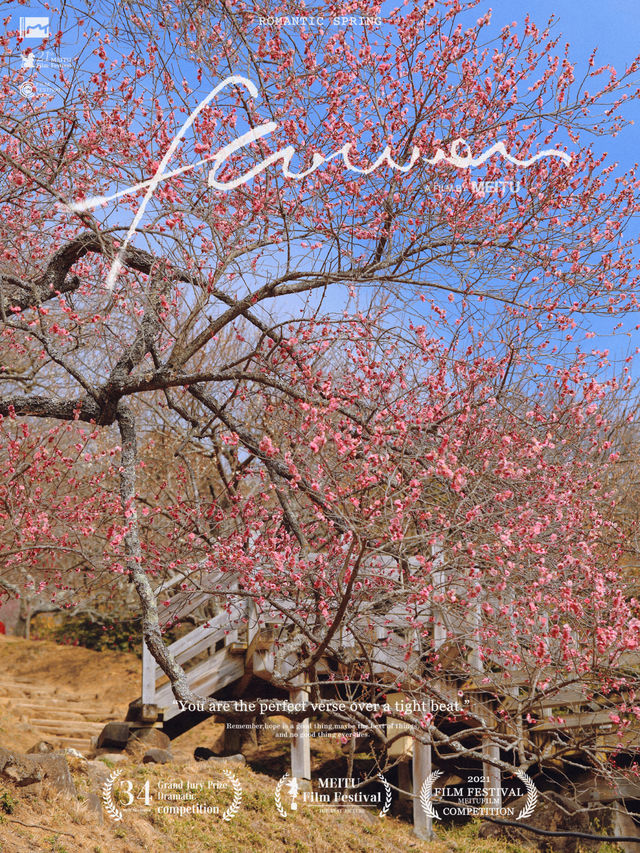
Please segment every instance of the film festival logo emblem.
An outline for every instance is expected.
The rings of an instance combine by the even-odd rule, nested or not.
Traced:
[[[50,21],[49,17],[42,17],[26,16],[20,18],[20,37],[23,39],[38,39],[43,40],[50,37]]]
[[[390,784],[382,774],[378,774],[377,778],[382,788],[373,792],[354,790],[358,780],[351,778],[340,778],[326,777],[317,779],[320,790],[303,790],[298,779],[285,772],[276,786],[274,797],[276,808],[280,816],[286,819],[290,813],[298,812],[300,804],[328,809],[369,808],[379,809],[378,817],[383,818],[388,814],[392,800],[392,790]]]
[[[443,808],[443,813],[447,816],[457,815],[474,816],[513,816],[513,809],[509,807],[493,807],[489,805],[476,805],[479,796],[488,792],[490,796],[493,789],[489,788],[468,788],[467,793],[471,795],[465,798],[464,786],[453,786],[436,790],[439,799],[446,800],[449,804]],[[441,820],[440,814],[435,810],[432,801],[434,795],[433,786],[444,771],[436,770],[425,779],[420,790],[420,802],[427,816],[434,820]],[[527,797],[524,805],[514,820],[524,820],[532,815],[537,805],[538,793],[534,781],[523,771],[516,771],[515,775],[524,785],[527,793]],[[517,790],[513,788],[500,788],[500,794],[517,795]],[[450,805],[452,796],[458,800],[455,804]],[[482,782],[487,781],[487,777],[476,777]]]
[[[205,788],[205,782],[189,783],[181,780],[164,784],[163,789],[159,789],[156,799],[162,804],[155,807],[158,812],[180,816],[199,814],[216,815],[220,813],[219,807],[200,804],[195,802],[197,793],[210,789],[226,789],[229,783],[208,781]],[[115,770],[110,773],[102,788],[102,798],[105,810],[111,819],[116,822],[123,821],[123,808],[133,805],[136,800],[141,800],[146,807],[152,807],[154,797],[150,791],[150,780],[146,781],[139,791],[135,792],[133,781],[125,778],[120,780],[119,796],[114,798],[114,786],[123,771]],[[233,794],[232,803],[221,813],[221,820],[229,822],[238,814],[242,801],[243,792],[241,784],[237,777],[228,769],[222,769],[222,773],[228,778]],[[162,801],[171,800],[170,805]]]

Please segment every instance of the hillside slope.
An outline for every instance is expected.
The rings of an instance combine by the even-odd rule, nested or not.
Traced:
[[[206,850],[215,853],[327,853],[335,851],[354,853],[403,853],[407,851],[479,853],[518,853],[525,849],[491,840],[478,840],[476,826],[457,833],[440,831],[442,841],[427,843],[417,840],[409,823],[389,816],[382,819],[363,809],[330,811],[302,803],[295,814],[285,802],[287,818],[279,815],[274,796],[285,758],[266,748],[249,751],[249,766],[229,761],[194,762],[192,755],[197,744],[215,748],[222,727],[210,719],[171,743],[175,760],[167,765],[142,764],[137,756],[104,757],[92,762],[75,756],[68,759],[78,797],[64,795],[45,782],[21,788],[0,779],[0,852],[5,853],[86,853],[199,853]],[[0,746],[24,752],[42,737],[27,715],[30,705],[46,715],[50,707],[61,707],[70,696],[75,706],[95,715],[102,708],[122,719],[129,701],[138,693],[140,663],[134,655],[117,652],[98,652],[46,642],[0,637],[1,683],[33,687],[32,703],[0,692]],[[100,807],[103,781],[117,769],[121,777],[113,785],[112,803],[122,811],[123,819],[116,822]],[[227,822],[221,818],[240,788],[241,800]],[[190,808],[189,813],[164,813],[163,807]],[[126,806],[129,783],[136,799]]]

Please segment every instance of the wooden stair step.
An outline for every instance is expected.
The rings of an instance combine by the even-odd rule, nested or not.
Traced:
[[[26,708],[19,704],[15,704],[14,711],[20,715],[35,720],[55,719],[64,722],[69,722],[73,721],[84,722],[86,718],[78,712],[70,711],[60,708],[43,707],[31,708]]]
[[[88,706],[87,701],[78,699],[68,700],[57,698],[47,698],[42,701],[32,701],[33,697],[12,697],[6,696],[0,696],[0,706],[8,704],[12,706],[19,706],[23,708],[38,709],[44,706],[83,714],[88,713],[101,714],[100,708],[96,709],[96,705],[92,704]],[[103,713],[113,715],[117,713],[114,709],[112,705],[105,705]]]
[[[41,740],[54,743],[63,742],[67,745],[67,741],[82,742],[88,745],[93,741],[94,743],[97,735],[81,731],[77,732],[69,732],[65,733],[33,730],[33,734],[36,740]]]
[[[31,722],[33,725],[38,727],[55,725],[59,727],[63,730],[73,729],[78,727],[83,729],[100,731],[105,725],[101,722],[94,722],[82,720],[64,720],[47,718],[49,719],[32,719]]]
[[[90,738],[63,736],[56,737],[51,735],[50,741],[52,741],[54,746],[58,746],[61,748],[73,748],[83,752],[89,752],[92,748]]]
[[[112,714],[100,714],[99,712],[85,713],[78,711],[71,711],[63,708],[51,707],[44,707],[40,706],[28,708],[20,704],[14,706],[15,711],[22,716],[35,720],[55,719],[61,722],[69,722],[106,723],[112,721],[116,721],[120,719],[120,715]]]
[[[96,713],[94,714],[89,714],[85,715],[84,720],[89,723],[98,723],[105,726],[107,722],[122,721],[126,712],[119,714],[109,714],[101,715]]]
[[[86,733],[66,734],[58,734],[51,732],[41,732],[35,731],[33,734],[36,741],[44,741],[53,745],[60,744],[63,746],[73,746],[77,749],[76,744],[82,744],[82,749],[87,749],[91,747],[92,743],[95,743],[95,735],[91,735]]]
[[[87,700],[75,698],[71,699],[60,698],[56,696],[46,697],[46,704],[54,706],[58,706],[68,708],[71,710],[86,710],[88,701],[93,702],[95,700]],[[31,707],[41,707],[43,703],[41,700],[35,701],[35,697],[19,697],[20,704]],[[103,707],[112,709],[113,705],[105,704]],[[7,697],[0,697],[0,702],[7,701]],[[95,704],[91,704],[91,708],[96,708]]]
[[[611,719],[611,715],[617,710],[613,708],[599,712],[592,712],[570,715],[555,715],[561,717],[563,721],[562,724],[556,721],[548,722],[541,722],[532,726],[530,730],[535,732],[538,731],[560,730],[565,731],[569,729],[582,728],[601,728],[604,730],[609,730],[614,729],[614,724]]]
[[[83,720],[76,720],[49,718],[31,718],[32,724],[37,726],[50,725],[56,725],[62,727],[63,729],[76,727],[96,729],[101,730],[104,724],[101,722],[95,722]]]
[[[41,688],[22,687],[13,689],[10,685],[4,686],[0,684],[0,692],[5,698],[12,693],[16,696],[28,699],[34,699],[41,698],[50,701],[54,701],[71,702],[78,701],[77,697],[67,694]]]
[[[97,714],[87,715],[83,718],[85,722],[93,724],[99,724],[103,726],[110,722],[118,722],[123,720],[125,715],[124,711],[123,714],[111,714],[102,716]]]
[[[59,733],[63,735],[68,732],[77,736],[88,734],[88,736],[100,733],[104,727],[102,723],[82,723],[78,725],[55,720],[51,721],[31,720],[32,727],[40,731],[52,733],[52,734]]]

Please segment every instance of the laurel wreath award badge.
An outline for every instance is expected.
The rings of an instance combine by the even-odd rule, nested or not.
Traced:
[[[281,778],[277,784],[274,797],[275,801],[276,808],[281,817],[286,818],[288,814],[283,807],[281,795],[282,789],[289,775],[287,772]]]
[[[379,779],[385,788],[385,802],[383,807],[379,814],[380,819],[381,818],[385,817],[388,812],[391,805],[392,797],[392,790],[390,784],[382,774],[378,774]]]
[[[525,805],[516,818],[516,820],[520,820],[529,817],[534,811],[537,805],[538,797],[538,792],[532,779],[523,771],[517,771],[516,774],[526,787],[527,789],[527,799]]]
[[[121,821],[123,816],[121,811],[118,809],[113,800],[113,785],[115,781],[121,774],[123,770],[116,770],[109,775],[103,786],[102,795],[103,802],[108,815],[115,821]]]
[[[281,817],[286,818],[289,813],[283,804],[283,790],[286,784],[287,789],[286,793],[286,797],[290,802],[289,811],[297,811],[298,807],[298,798],[300,791],[298,780],[294,777],[290,777],[287,771],[280,779],[277,784],[274,795],[274,799],[277,811]],[[385,796],[384,803],[378,815],[381,818],[385,817],[389,811],[392,800],[392,789],[390,784],[382,774],[378,774],[377,778],[383,786],[385,790]]]
[[[134,787],[134,780],[124,778],[120,781],[124,786],[124,796],[121,789],[119,804],[125,807],[132,806],[135,800],[142,800],[145,807],[153,806],[154,799],[162,804],[157,807],[158,811],[172,811],[181,815],[196,812],[200,813],[206,808],[209,813],[219,814],[218,806],[204,806],[200,804],[187,803],[174,806],[162,805],[163,793],[161,789],[158,795],[152,794],[150,790],[150,781],[148,780],[138,789]],[[102,790],[102,798],[106,812],[112,820],[118,822],[123,820],[123,813],[114,800],[114,785],[124,771],[120,769],[111,772],[104,783]],[[230,821],[238,814],[242,801],[243,794],[241,782],[229,769],[223,768],[222,772],[230,782],[233,793],[232,802],[221,815],[221,819],[226,822]],[[188,789],[184,796],[191,800],[195,799]],[[224,783],[209,783],[218,787],[227,787]],[[204,791],[204,783],[198,783]]]
[[[423,782],[420,790],[419,799],[425,814],[433,820],[440,820],[440,817],[433,807],[432,802],[432,798],[433,784],[439,777],[443,775],[443,771],[437,769],[427,776]],[[538,793],[535,784],[525,771],[516,771],[516,775],[524,785],[527,791],[527,800],[515,819],[522,820],[532,815],[536,808],[538,800]],[[478,815],[482,816],[482,807],[478,807]]]
[[[222,819],[228,822],[237,815],[242,801],[242,789],[241,784],[237,778],[229,769],[223,769],[223,772],[231,782],[234,793],[232,802],[222,815]]]
[[[437,770],[428,775],[422,784],[420,792],[420,802],[427,816],[433,818],[431,819],[439,820],[439,816],[434,810],[431,803],[433,783],[443,774],[443,771]]]

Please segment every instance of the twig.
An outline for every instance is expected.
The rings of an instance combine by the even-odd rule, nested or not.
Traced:
[[[75,835],[71,833],[60,830],[57,830],[50,827],[38,824],[31,824],[25,823],[17,819],[13,818],[3,818],[9,822],[16,823],[28,828],[38,828],[46,831],[50,831],[56,834],[68,836],[75,839]]]
[[[606,841],[613,843],[620,841],[625,842],[634,842],[640,844],[640,836],[604,835],[596,834],[574,830],[560,831],[543,830],[534,826],[513,821],[483,817],[483,819],[496,825],[508,826],[518,828],[548,837],[565,837]]]

